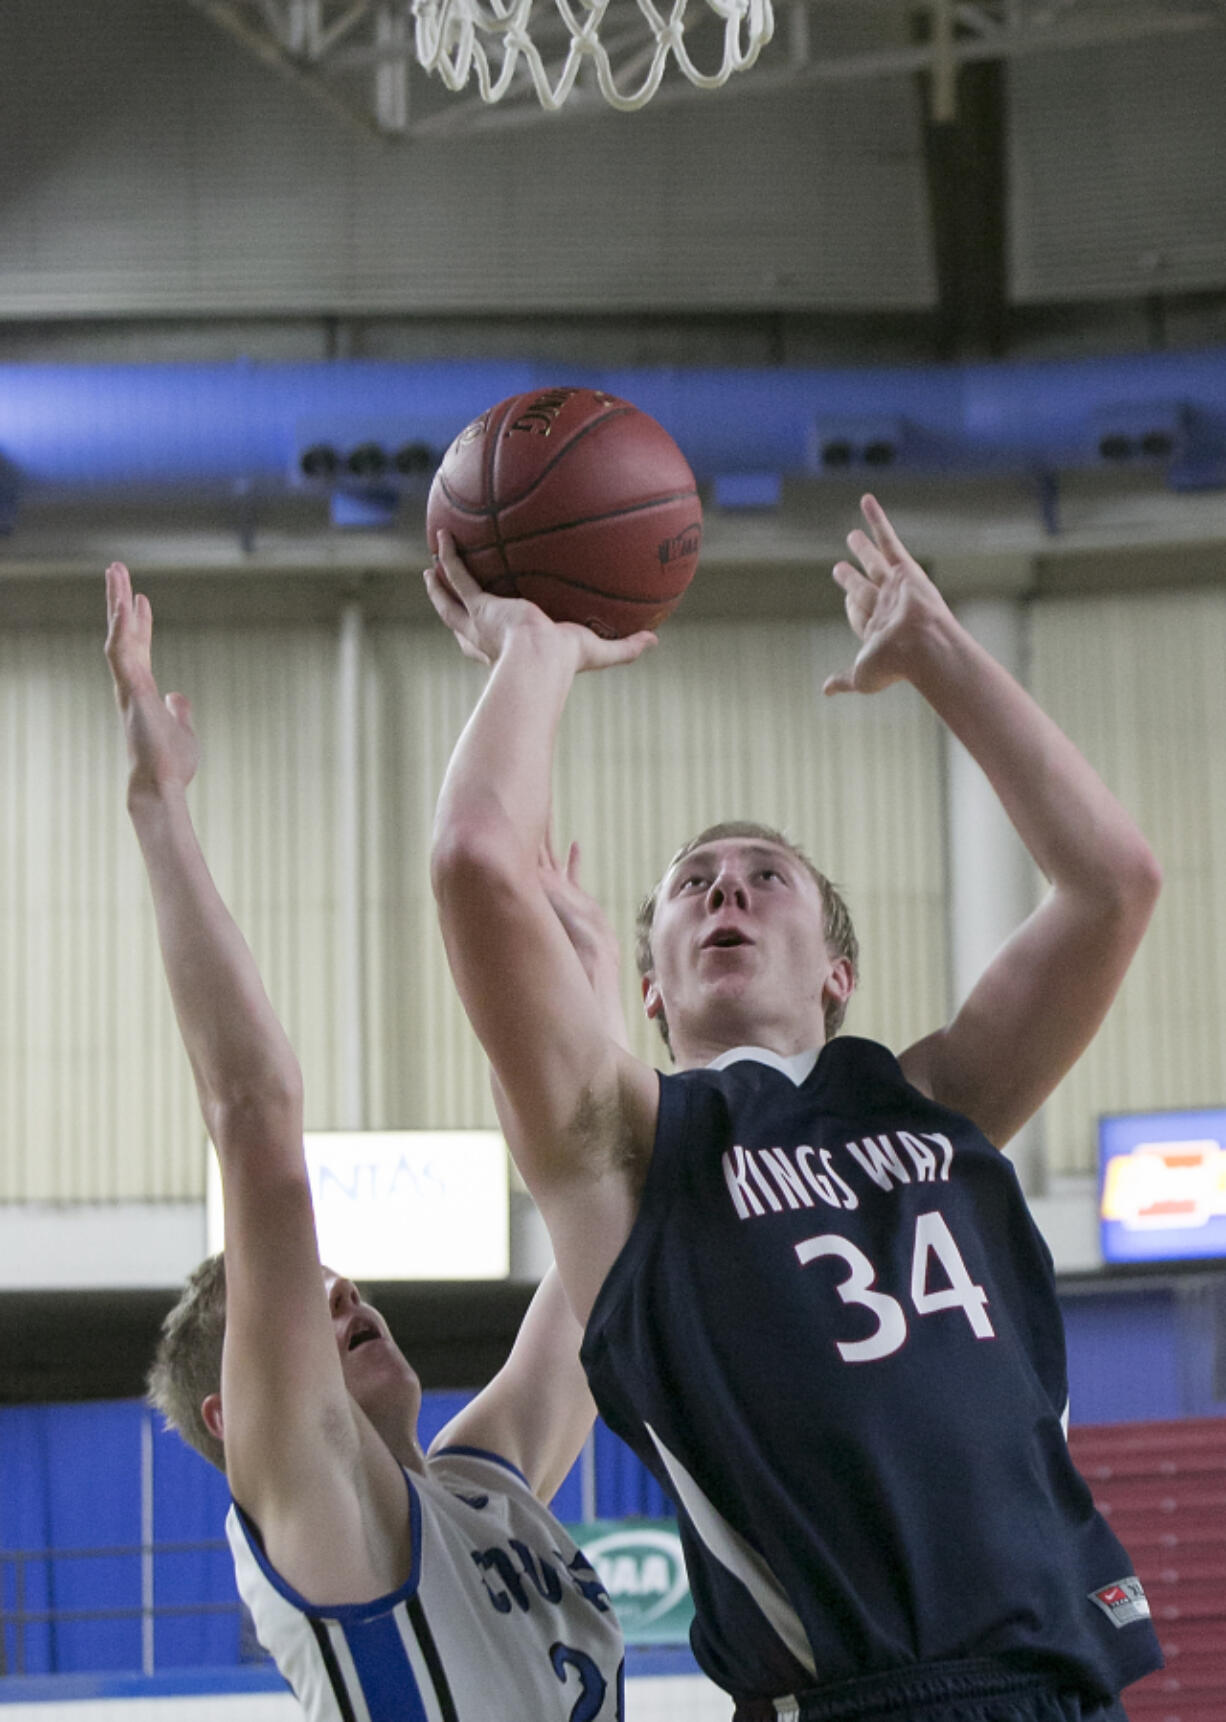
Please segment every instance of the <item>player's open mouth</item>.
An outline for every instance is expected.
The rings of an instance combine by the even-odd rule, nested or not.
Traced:
[[[702,949],[731,948],[748,944],[752,942],[737,930],[732,928],[718,929],[707,937],[702,944]]]
[[[376,1328],[370,1325],[363,1324],[356,1327],[349,1335],[346,1347],[347,1351],[352,1352],[366,1342],[380,1339],[382,1336]]]

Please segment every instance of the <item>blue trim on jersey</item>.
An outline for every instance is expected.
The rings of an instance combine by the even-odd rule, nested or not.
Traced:
[[[279,1594],[307,1617],[334,1620],[342,1624],[361,1621],[386,1612],[415,1594],[420,1581],[421,1553],[421,1508],[416,1489],[408,1470],[402,1470],[407,1489],[410,1515],[411,1571],[404,1584],[393,1591],[364,1603],[352,1604],[320,1604],[309,1601],[291,1586],[271,1563],[265,1552],[255,1523],[237,1501],[233,1502],[237,1518],[249,1546],[263,1575]]]
[[[432,1460],[440,1459],[449,1455],[457,1455],[476,1458],[493,1463],[508,1471],[517,1478],[533,1493],[532,1485],[522,1471],[510,1461],[496,1453],[473,1446],[461,1444],[450,1444],[444,1448],[432,1450],[428,1457]]]
[[[343,1623],[342,1628],[360,1683],[361,1693],[372,1722],[428,1722],[428,1716],[409,1656],[394,1614],[388,1613],[377,1619]]]

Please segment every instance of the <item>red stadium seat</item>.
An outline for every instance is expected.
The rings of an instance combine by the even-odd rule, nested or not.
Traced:
[[[1070,1449],[1100,1508],[1129,1550],[1148,1595],[1167,1667],[1128,1688],[1122,1698],[1131,1722],[1226,1722],[1226,1418],[1075,1428],[1070,1435]]]

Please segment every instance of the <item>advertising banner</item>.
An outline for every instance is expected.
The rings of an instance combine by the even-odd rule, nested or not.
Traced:
[[[629,1645],[687,1645],[693,1610],[677,1528],[673,1520],[631,1519],[568,1526],[571,1534],[592,1563],[611,1598]]]

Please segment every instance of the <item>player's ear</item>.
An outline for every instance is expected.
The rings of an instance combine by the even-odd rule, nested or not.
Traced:
[[[851,960],[845,956],[838,956],[833,961],[823,988],[823,998],[834,1000],[845,1004],[850,997],[855,985],[855,975]]]
[[[641,977],[641,991],[645,1014],[648,1020],[653,1020],[662,1014],[663,1003],[655,977],[654,972],[649,972]]]
[[[224,1442],[224,1433],[221,1400],[220,1394],[215,1392],[206,1396],[201,1405],[201,1417],[210,1434],[220,1442]]]

